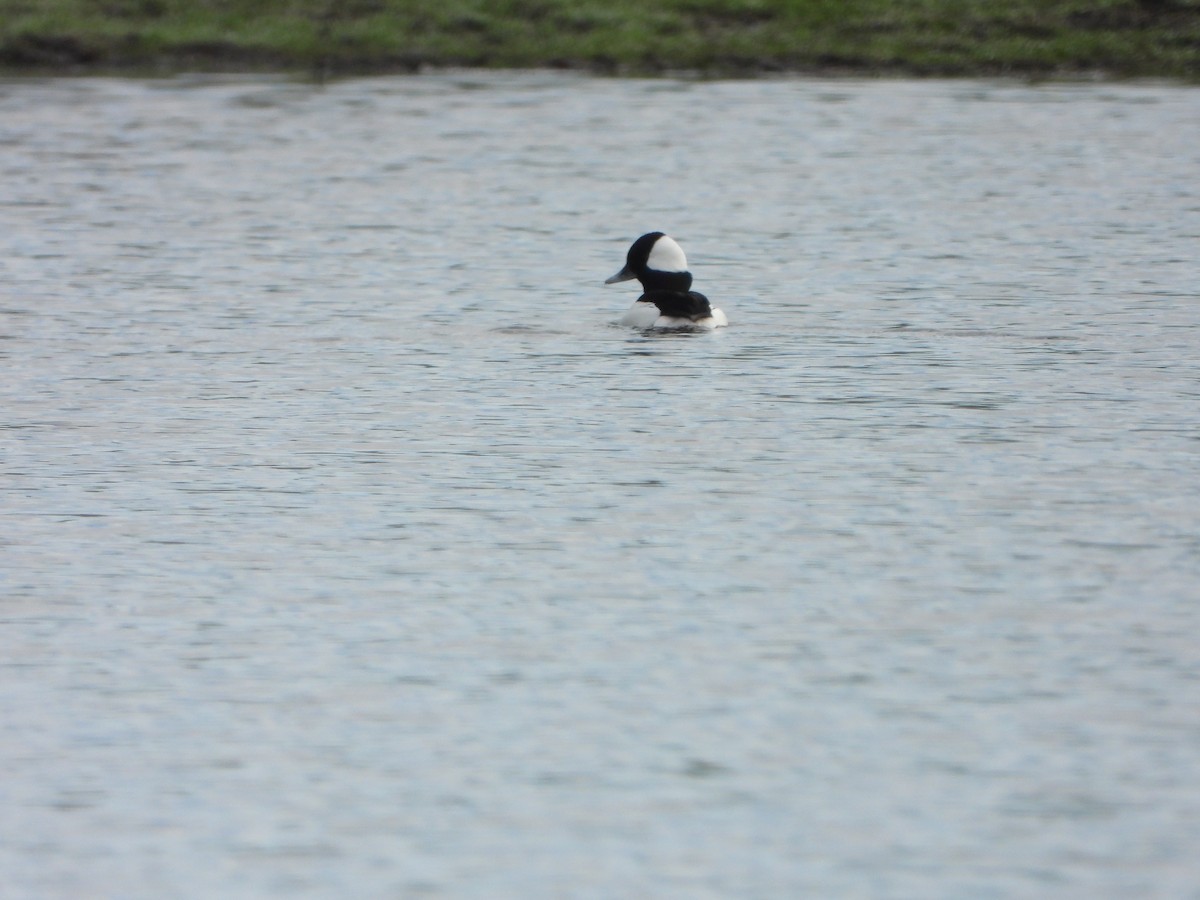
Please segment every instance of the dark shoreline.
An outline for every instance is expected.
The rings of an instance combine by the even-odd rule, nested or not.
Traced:
[[[956,0],[914,0],[891,3],[848,0],[831,12],[826,3],[753,0],[516,0],[491,6],[475,0],[345,0],[293,0],[253,4],[247,0],[215,0],[200,6],[181,0],[43,0],[38,4],[0,0],[0,75],[166,75],[186,73],[278,72],[321,78],[410,73],[451,68],[500,69],[555,69],[612,76],[649,76],[683,73],[704,77],[779,75],[883,77],[1005,77],[1030,80],[1151,78],[1200,83],[1200,0],[1112,0],[1097,2],[1030,0],[993,7]]]

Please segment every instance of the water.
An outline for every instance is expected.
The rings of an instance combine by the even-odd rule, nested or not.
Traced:
[[[273,79],[57,80],[0,82],[0,441],[0,785],[0,865],[7,898],[149,897],[1200,897],[1200,477],[1200,310],[1198,302],[1200,91],[1155,85],[833,81],[616,81],[547,74],[449,74],[315,86]],[[687,249],[697,283],[733,321],[717,334],[644,334],[614,325],[636,290],[603,284],[639,232],[669,231]]]

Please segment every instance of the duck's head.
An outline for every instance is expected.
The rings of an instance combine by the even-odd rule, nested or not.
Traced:
[[[618,272],[605,280],[606,285],[637,278],[646,292],[656,290],[689,291],[692,279],[683,250],[673,239],[661,232],[651,232],[640,237],[633,243],[627,254],[625,266]]]

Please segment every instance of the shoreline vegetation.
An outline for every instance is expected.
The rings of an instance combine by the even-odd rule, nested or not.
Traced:
[[[1161,78],[1200,83],[1200,0],[783,0],[231,0],[0,0],[0,71],[9,74],[173,74],[183,72],[291,71],[323,77],[411,72],[435,68],[556,68],[616,75],[651,75],[676,72],[740,76],[778,73],[948,77],[1005,76],[1035,79],[1080,77]]]

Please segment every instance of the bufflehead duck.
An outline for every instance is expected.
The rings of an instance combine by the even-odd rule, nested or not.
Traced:
[[[651,232],[638,238],[629,249],[625,267],[604,282],[610,284],[637,278],[643,288],[643,293],[621,319],[621,324],[643,328],[693,326],[713,328],[727,326],[727,318],[721,310],[713,308],[703,294],[690,290],[692,279],[683,250],[673,239],[661,232]]]

